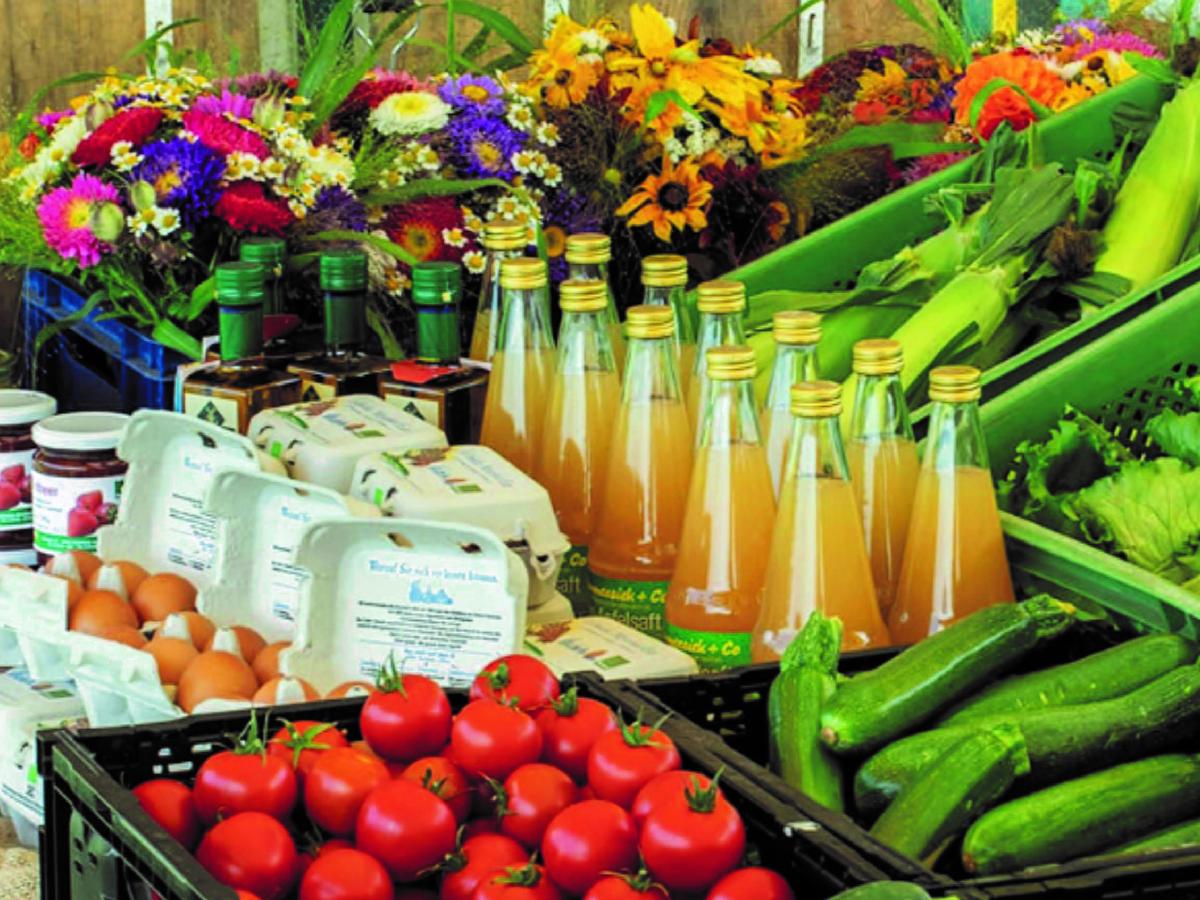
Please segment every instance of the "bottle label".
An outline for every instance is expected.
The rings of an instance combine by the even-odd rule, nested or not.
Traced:
[[[653,637],[663,637],[665,600],[669,581],[643,581],[607,578],[589,570],[588,575],[589,587],[596,614],[614,619]]]
[[[34,546],[38,552],[51,555],[76,549],[94,552],[97,546],[96,531],[102,526],[115,522],[124,475],[90,478],[74,478],[45,475],[33,472],[33,510]]]
[[[235,432],[239,430],[240,409],[236,400],[207,394],[186,392],[183,397],[183,414],[195,417],[224,429]]]
[[[563,558],[558,574],[556,587],[558,591],[570,601],[576,616],[583,616],[591,613],[592,597],[588,588],[587,567],[588,550],[586,546],[572,545]]]
[[[435,427],[442,428],[442,412],[441,405],[438,401],[417,396],[398,392],[389,392],[385,398],[388,403],[406,413],[422,419]]]
[[[34,450],[30,449],[0,454],[0,531],[12,531],[30,528],[32,520],[31,493],[31,473]]]
[[[666,643],[689,654],[696,660],[701,672],[718,672],[751,664],[751,634],[747,632],[723,632],[701,631],[682,628],[667,622],[665,629]]]
[[[333,399],[337,394],[337,383],[326,383],[305,378],[301,380],[300,401],[306,403]]]

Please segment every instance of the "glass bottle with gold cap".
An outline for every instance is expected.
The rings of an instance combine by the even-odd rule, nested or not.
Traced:
[[[791,389],[794,425],[773,533],[760,612],[751,644],[754,662],[777,661],[813,611],[840,618],[844,623],[842,650],[847,651],[886,646],[891,642],[879,610],[856,501],[851,485],[839,427],[842,387],[832,381],[802,382]]]
[[[693,427],[698,429],[701,397],[707,377],[705,367],[705,352],[715,346],[744,344],[745,340],[742,322],[742,317],[746,304],[745,286],[741,282],[730,280],[716,280],[702,283],[697,290],[697,305],[699,313],[699,323],[696,354],[686,394],[689,419]]]
[[[978,409],[981,372],[971,366],[943,366],[930,373],[930,423],[916,489],[897,594],[888,622],[897,643],[914,643],[979,609],[999,603],[1015,601]]]
[[[767,394],[762,412],[763,438],[772,478],[774,494],[778,499],[786,457],[786,451],[793,427],[794,418],[791,412],[790,387],[804,381],[814,381],[818,379],[817,348],[821,335],[820,316],[812,311],[796,310],[775,312],[772,320],[775,355]]]
[[[846,446],[852,484],[859,502],[864,534],[881,612],[886,618],[893,603],[902,565],[918,473],[918,455],[900,376],[903,365],[902,345],[893,339],[869,339],[856,342],[852,350],[853,370],[858,379],[851,418],[850,436]]]
[[[644,290],[642,303],[646,305],[664,305],[671,308],[674,316],[675,332],[674,341],[679,350],[679,370],[681,386],[686,398],[692,370],[695,363],[696,344],[691,320],[687,314],[685,297],[688,274],[686,257],[672,254],[657,254],[644,257],[641,264],[641,278]]]
[[[676,563],[693,454],[691,432],[676,370],[672,311],[665,306],[630,307],[626,321],[629,349],[621,399],[611,438],[599,519],[589,547],[589,584],[596,611],[659,638],[663,634],[666,591]]]
[[[523,471],[532,476],[541,438],[547,396],[555,365],[553,340],[548,319],[548,280],[545,262],[537,258],[504,259],[499,276],[504,293],[500,337],[493,359],[484,410],[480,442],[498,452]]]
[[[606,316],[608,294],[603,282],[566,280],[558,288],[562,313],[555,372],[551,385],[535,477],[549,492],[561,529],[573,544],[559,571],[558,588],[580,615],[590,611],[591,598],[586,586],[587,549],[597,521],[612,425],[620,400],[620,389]]]
[[[753,396],[753,382],[756,370],[753,350],[745,346],[724,346],[707,350],[707,384],[678,557],[666,598],[666,642],[694,656],[702,671],[719,671],[751,663],[751,634],[756,624],[773,524],[774,499]]]
[[[597,233],[578,233],[566,237],[565,255],[568,266],[568,279],[573,280],[602,282],[606,289],[607,302],[605,315],[610,334],[610,340],[616,359],[618,371],[622,371],[625,353],[625,344],[618,312],[608,276],[608,266],[611,260],[611,241],[608,235]]]
[[[484,224],[480,242],[486,251],[486,256],[468,358],[482,362],[490,362],[499,341],[500,323],[502,315],[502,288],[500,282],[500,269],[504,260],[522,257],[529,243],[527,226],[515,222],[494,221]]]

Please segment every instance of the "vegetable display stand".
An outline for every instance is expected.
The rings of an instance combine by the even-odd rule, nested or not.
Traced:
[[[103,319],[101,309],[93,309],[85,317],[50,337],[35,355],[34,349],[37,335],[45,327],[79,313],[88,300],[68,282],[42,271],[28,270],[22,286],[23,349],[32,384],[59,399],[59,411],[101,411],[132,412],[139,408],[172,409],[176,369],[186,358],[118,319]]]

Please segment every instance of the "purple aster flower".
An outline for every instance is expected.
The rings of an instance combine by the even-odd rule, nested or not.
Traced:
[[[447,129],[460,173],[472,176],[510,179],[514,174],[510,158],[523,147],[527,139],[525,134],[512,128],[501,119],[480,115],[461,115],[452,120]]]
[[[219,96],[213,95],[205,95],[197,98],[194,104],[194,109],[207,114],[218,115],[229,113],[236,119],[252,119],[254,112],[254,100],[248,97],[233,93],[226,89]]]
[[[439,87],[438,92],[441,98],[455,109],[471,113],[498,116],[503,115],[505,108],[502,87],[491,77],[467,74],[446,81]]]
[[[183,138],[175,138],[170,140],[151,143],[142,148],[143,161],[131,172],[133,180],[147,181],[156,191],[158,205],[176,209],[184,226],[191,227],[208,215],[219,197],[219,183],[225,171],[224,161],[216,154],[199,142],[194,143]]]
[[[1069,46],[1089,40],[1095,37],[1108,34],[1110,29],[1102,19],[1089,18],[1072,20],[1057,26],[1053,33]]]
[[[309,218],[319,218],[323,225],[323,230],[341,229],[362,232],[367,230],[366,209],[360,200],[347,190],[339,186],[330,186],[322,189],[317,195],[313,209],[309,214]]]
[[[296,77],[276,70],[264,72],[249,73],[233,78],[225,78],[215,81],[215,87],[219,90],[232,90],[236,93],[252,98],[271,93],[281,94],[295,89],[297,84]]]
[[[585,195],[563,190],[559,190],[550,196],[544,207],[542,227],[545,234],[548,253],[548,273],[554,284],[565,280],[568,273],[568,265],[565,258],[565,239],[572,234],[598,232],[604,231],[602,218]]]

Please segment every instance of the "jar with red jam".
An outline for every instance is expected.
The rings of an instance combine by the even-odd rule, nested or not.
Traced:
[[[56,400],[48,394],[32,391],[7,389],[0,391],[0,564],[32,565],[36,560],[33,548],[31,470],[35,447],[31,432],[35,423],[56,413]]]
[[[52,416],[37,423],[31,430],[36,449],[33,459],[32,493],[34,544],[39,564],[60,553],[72,550],[96,551],[98,528],[115,521],[127,464],[118,458],[116,449],[129,417],[121,414],[102,412],[77,412]]]

